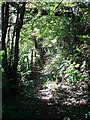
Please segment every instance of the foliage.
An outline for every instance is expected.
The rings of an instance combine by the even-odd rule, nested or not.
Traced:
[[[31,15],[33,18],[24,25],[21,32],[20,41],[20,57],[19,66],[23,66],[22,72],[23,71],[27,71],[26,74],[27,74],[30,68],[31,72],[32,71],[31,60],[32,48],[36,56],[33,56],[33,61],[34,67],[38,66],[40,63],[40,57],[41,53],[40,49],[44,47],[48,49],[48,51],[46,51],[46,55],[51,56],[51,58],[46,65],[47,69],[48,67],[52,68],[51,72],[49,76],[45,77],[45,79],[57,79],[57,77],[65,78],[70,83],[71,81],[76,83],[80,80],[88,79],[88,73],[86,72],[87,68],[87,64],[86,59],[88,48],[89,35],[82,35],[84,30],[87,23],[87,20],[88,14],[86,10],[88,8],[87,4],[82,4],[81,2],[81,7],[79,4],[75,3],[67,3],[67,4],[62,2],[58,8],[56,9],[55,8],[57,4],[55,3],[44,3],[40,4],[37,8],[38,9],[38,13],[34,15],[33,10],[35,10],[36,5],[32,4],[31,3],[30,10],[32,5],[32,8]],[[42,17],[41,12],[42,6],[44,6],[44,10],[48,8],[48,15],[43,15]],[[53,14],[57,12],[58,11],[60,11],[62,15],[58,17]],[[25,60],[28,55],[28,57],[30,65],[28,69],[28,64],[27,60]],[[75,6],[77,6],[76,11],[73,11]],[[36,38],[37,46],[38,46],[36,49],[35,40]],[[26,16],[28,16],[28,12],[27,11]],[[53,13],[54,8],[55,10]],[[32,16],[35,15],[34,17]]]
[[[2,47],[4,51],[0,52],[0,63],[3,55],[3,61],[4,73],[6,73],[6,80],[3,86],[5,91],[3,92],[7,96],[3,96],[9,100],[10,100],[10,104],[5,98],[3,109],[4,114],[8,119],[10,115],[12,119],[13,118],[22,118],[31,119],[38,116],[41,117],[45,107],[46,117],[51,119],[51,114],[55,111],[57,117],[62,110],[61,104],[65,100],[70,102],[74,105],[81,102],[83,103],[87,102],[81,98],[82,96],[87,98],[88,94],[85,93],[90,89],[89,83],[87,86],[87,81],[89,81],[90,75],[90,33],[89,16],[90,14],[88,10],[89,8],[89,4],[83,2],[81,3],[73,3],[69,2],[67,3],[63,2],[63,1],[59,3],[55,2],[31,2],[29,3],[25,3],[23,2],[19,3],[13,2],[15,3],[7,3],[7,2],[3,4],[3,22],[2,27],[6,29],[3,29],[2,43],[3,47]],[[80,116],[77,115],[77,111],[80,109],[73,108],[77,106],[71,106],[70,113],[70,118],[73,119],[73,117],[79,119]],[[39,89],[41,90],[43,88],[48,89],[46,97],[44,93],[41,97],[43,98],[47,97],[45,101],[39,99]],[[87,110],[80,113],[83,119],[88,116],[89,118],[89,112]],[[15,85],[16,77],[17,72],[20,77],[18,75],[18,86]],[[54,106],[54,101],[60,103],[60,107]],[[13,96],[16,97],[15,101],[13,100]],[[18,91],[21,93],[18,96]],[[15,77],[14,81],[11,79]],[[65,114],[63,118],[66,116],[66,111]]]

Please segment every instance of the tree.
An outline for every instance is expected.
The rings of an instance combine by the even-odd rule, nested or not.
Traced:
[[[14,2],[12,3],[8,2],[4,3],[3,1],[2,6],[2,50],[6,51],[5,52],[5,55],[3,55],[2,66],[4,69],[4,74],[6,78],[11,78],[15,80],[16,80],[17,74],[18,56],[19,52],[19,41],[20,31],[22,27],[23,23],[24,15],[25,11],[25,7],[26,3],[25,2],[19,3]],[[15,20],[16,17],[16,22]]]

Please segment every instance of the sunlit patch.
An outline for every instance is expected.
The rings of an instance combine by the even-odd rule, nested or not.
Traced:
[[[48,105],[49,105],[53,104],[57,102],[55,94],[55,92],[58,88],[58,85],[56,81],[46,81],[43,86],[43,89],[39,90],[38,91],[38,98],[42,100],[42,101],[46,101]]]
[[[87,93],[82,91],[79,89],[76,88],[78,87],[73,85],[73,84],[70,86],[65,83],[61,82],[53,81],[46,81],[43,85],[43,89],[39,89],[38,92],[38,98],[44,102],[47,102],[48,105],[50,105],[54,104],[59,103],[63,105],[87,105],[88,103],[88,101],[89,97]]]
[[[46,81],[44,85],[42,85],[50,90],[54,90],[58,88],[57,82],[55,81]]]

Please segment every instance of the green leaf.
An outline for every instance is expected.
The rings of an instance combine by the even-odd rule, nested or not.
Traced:
[[[77,68],[81,65],[79,64],[77,64],[76,63],[75,68]]]

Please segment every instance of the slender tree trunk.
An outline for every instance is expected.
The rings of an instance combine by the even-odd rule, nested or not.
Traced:
[[[5,41],[7,32],[8,25],[9,15],[9,3],[5,3],[7,4],[3,3],[2,6],[2,50],[6,51],[5,52],[5,56],[4,54],[2,62],[2,67],[4,68],[4,72],[6,75],[7,77],[9,73],[8,67],[7,56],[6,43]]]
[[[20,8],[19,6],[20,16],[17,12],[18,15],[17,16],[19,15],[20,17],[21,18],[18,17],[16,28],[16,40],[15,45],[14,58],[14,63],[12,67],[12,74],[14,77],[15,79],[17,76],[17,70],[19,55],[18,57],[19,53],[19,41],[20,31],[22,27],[23,23],[24,14],[25,10],[25,4],[27,3],[23,3],[22,7]]]
[[[31,58],[31,71],[33,71],[33,51],[32,49]]]
[[[29,60],[28,56],[26,56],[27,60],[27,69],[29,70],[30,69]]]

